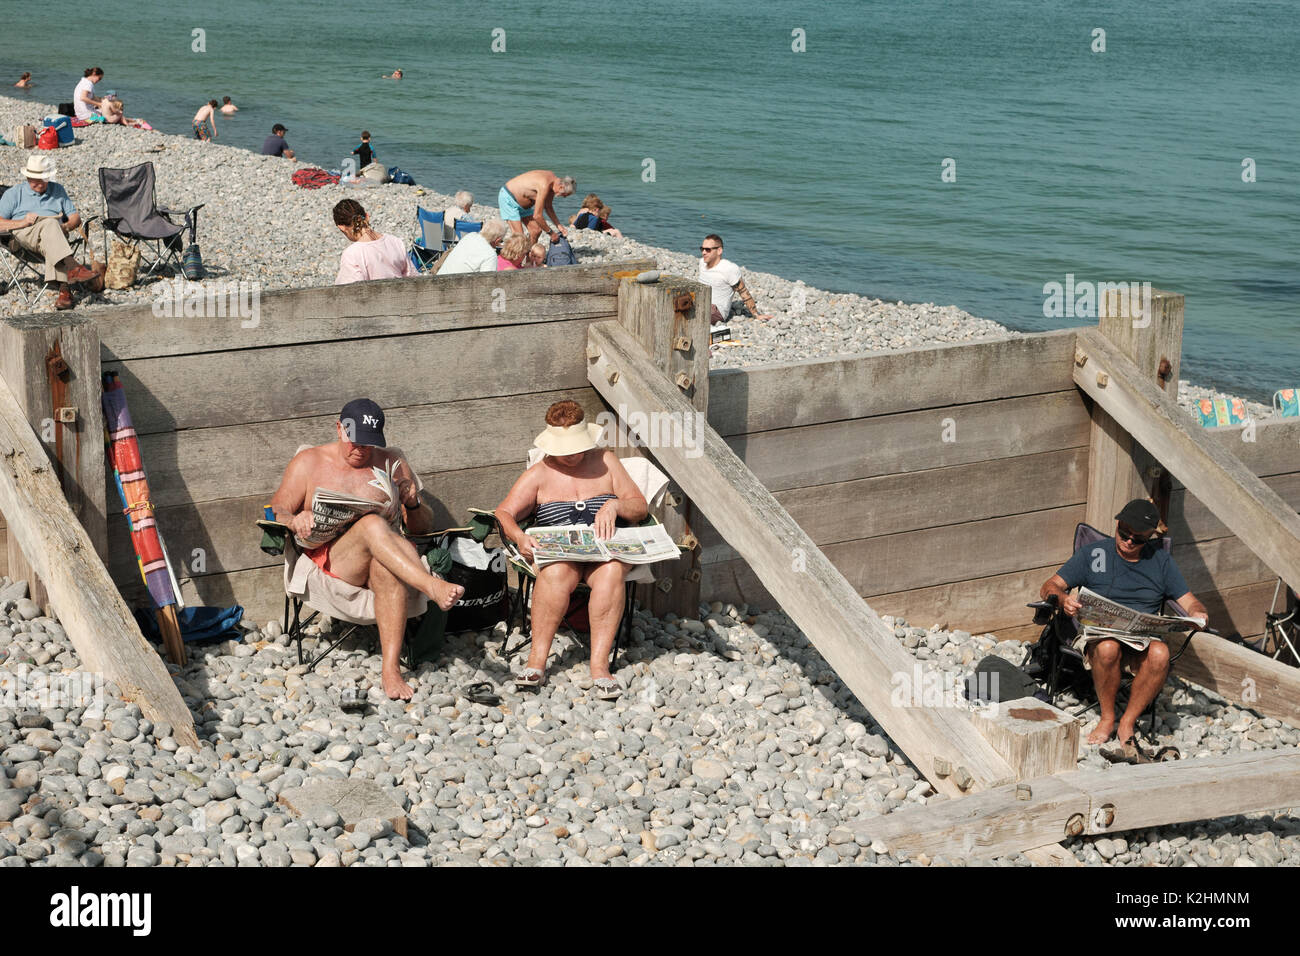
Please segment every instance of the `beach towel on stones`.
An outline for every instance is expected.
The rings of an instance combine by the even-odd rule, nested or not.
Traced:
[[[291,174],[291,182],[305,189],[316,189],[326,185],[339,184],[340,176],[317,167],[310,167],[297,170]]]

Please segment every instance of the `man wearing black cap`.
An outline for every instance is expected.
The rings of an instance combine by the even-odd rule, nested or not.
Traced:
[[[284,136],[287,130],[282,124],[275,124],[272,128],[272,134],[265,139],[262,150],[262,154],[286,158],[291,160],[295,159],[295,152],[289,148]]]
[[[1161,548],[1156,532],[1160,519],[1156,507],[1146,499],[1133,499],[1117,515],[1116,537],[1081,547],[1039,590],[1043,600],[1055,595],[1066,614],[1075,615],[1082,605],[1067,592],[1081,586],[1142,613],[1161,614],[1165,600],[1175,600],[1190,617],[1198,618],[1203,626],[1208,620],[1206,609],[1190,590],[1168,551]],[[1100,721],[1088,737],[1088,744],[1104,744],[1117,731],[1120,742],[1127,743],[1135,734],[1136,722],[1161,689],[1169,671],[1169,651],[1162,639],[1133,635],[1135,643],[1148,645],[1140,651],[1112,638],[1085,637],[1082,633],[1074,646],[1084,653],[1085,667],[1091,668],[1100,708]],[[1127,667],[1134,677],[1127,707],[1116,728],[1115,701],[1121,678],[1121,669]]]
[[[399,660],[405,621],[422,612],[430,599],[446,611],[463,595],[463,589],[434,575],[399,529],[421,532],[432,531],[432,514],[420,497],[422,485],[399,449],[386,447],[384,411],[370,399],[356,399],[346,404],[336,423],[337,441],[300,451],[290,463],[270,504],[276,518],[294,532],[298,556],[286,573],[286,589],[332,617],[364,624],[374,622],[379,632],[382,655],[382,683],[388,698],[409,700],[414,692],[401,676]]]

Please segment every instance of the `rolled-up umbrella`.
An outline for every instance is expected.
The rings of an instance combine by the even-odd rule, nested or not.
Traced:
[[[102,402],[108,439],[109,458],[113,465],[115,482],[122,500],[139,569],[155,608],[168,658],[177,665],[185,664],[185,653],[176,614],[179,593],[158,528],[137,437],[127,404],[125,392],[115,372],[104,372]]]

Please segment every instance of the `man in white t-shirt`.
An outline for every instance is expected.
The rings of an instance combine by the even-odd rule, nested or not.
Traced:
[[[756,301],[745,285],[740,268],[734,263],[722,257],[723,242],[717,234],[708,234],[702,243],[698,280],[710,286],[712,291],[711,324],[715,325],[725,322],[730,314],[734,297],[739,296],[749,311],[756,319],[765,320],[770,319],[772,315],[759,313]]]
[[[497,268],[497,251],[508,229],[502,220],[491,220],[485,223],[481,231],[468,233],[458,242],[442,261],[435,274],[441,276],[451,274],[478,272],[495,272]]]

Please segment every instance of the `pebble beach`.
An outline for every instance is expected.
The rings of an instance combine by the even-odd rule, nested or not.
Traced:
[[[701,606],[699,619],[637,617],[617,672],[628,691],[615,703],[593,698],[583,642],[564,630],[557,638],[547,681],[534,696],[510,688],[506,626],[454,635],[409,678],[416,695],[410,703],[389,702],[380,691],[378,658],[365,643],[350,643],[309,674],[277,622],[246,622],[239,639],[189,646],[190,663],[172,674],[196,720],[200,749],[179,745],[167,725],[153,725],[110,684],[95,703],[35,707],[23,687],[54,683],[80,666],[63,628],[27,597],[27,582],[0,582],[0,866],[327,866],[528,865],[1028,865],[1027,858],[912,858],[856,835],[855,823],[940,799],[783,612],[715,603]],[[294,163],[209,143],[133,129],[90,127],[77,130],[78,144],[53,154],[61,181],[85,215],[100,213],[96,169],[152,160],[158,169],[158,203],[175,208],[202,203],[198,239],[210,277],[260,280],[264,290],[330,284],[344,243],[330,219],[331,206],[346,195],[362,201],[377,229],[411,240],[416,205],[441,210],[461,187],[488,198],[492,184],[303,188],[289,182]],[[821,291],[781,277],[746,271],[747,282],[771,320],[731,319],[735,340],[712,353],[714,366],[741,366],[1018,334],[952,306],[895,303]],[[1118,866],[1300,866],[1300,815],[1282,810],[1064,842],[1079,863]],[[1300,745],[1300,729],[1247,711],[1176,677],[1160,698],[1157,738],[1187,759]],[[390,793],[410,823],[404,837],[385,819],[364,819],[348,832],[334,812],[299,816],[279,798],[304,784],[350,779],[371,780]],[[956,679],[989,652],[1020,663],[1026,644],[888,618],[898,641],[923,665]],[[581,263],[647,257],[674,274],[695,276],[697,257],[584,231],[571,233]],[[0,96],[0,132],[52,111]],[[79,309],[153,301],[148,286],[87,297]],[[469,702],[461,691],[480,680],[505,688],[497,706]],[[28,152],[0,146],[1,182],[12,182]],[[345,714],[338,704],[342,687],[357,687],[370,703],[365,714]],[[1113,766],[1085,744],[1079,767],[1107,771]],[[0,316],[28,312],[12,290],[0,298]],[[1181,382],[1180,401],[1186,405],[1209,391]],[[496,207],[475,205],[473,218],[493,218]],[[102,258],[102,231],[93,227],[96,256]]]

